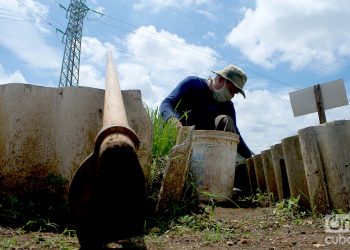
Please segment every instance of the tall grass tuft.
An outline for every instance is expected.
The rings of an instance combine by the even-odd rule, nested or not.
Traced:
[[[158,107],[156,109],[152,110],[153,109],[148,109],[148,113],[152,122],[153,128],[153,142],[152,155],[154,159],[160,158],[168,155],[170,151],[174,145],[176,140],[177,129],[175,125],[164,121],[160,114]]]
[[[152,160],[151,177],[151,183],[157,182],[161,181],[159,179],[162,175],[168,157],[171,150],[175,144],[176,140],[177,130],[176,126],[172,123],[164,121],[160,114],[158,107],[154,109],[147,108],[148,114],[152,122],[153,130],[153,139],[152,154],[153,162]]]
[[[151,185],[150,187],[148,199],[151,204],[151,207],[155,207],[157,202],[165,167],[171,150],[175,144],[176,140],[177,130],[176,126],[172,123],[164,121],[160,114],[158,107],[154,109],[147,108],[146,109],[151,120],[153,129],[152,155],[152,164],[151,168],[150,181]]]

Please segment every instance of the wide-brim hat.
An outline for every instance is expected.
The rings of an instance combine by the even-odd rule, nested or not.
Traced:
[[[247,80],[247,77],[243,70],[238,67],[234,65],[229,65],[222,70],[220,71],[211,71],[214,73],[226,79],[237,87],[239,91],[244,97],[245,99],[245,94],[243,90],[243,88]]]

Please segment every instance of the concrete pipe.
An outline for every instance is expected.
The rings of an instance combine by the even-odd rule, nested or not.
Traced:
[[[279,200],[283,200],[284,198],[288,198],[290,195],[288,180],[286,170],[285,162],[282,147],[283,146],[279,143],[274,145],[270,147],[271,151],[272,159],[274,170],[276,181],[278,192],[278,194]]]
[[[254,165],[253,157],[251,157],[247,159],[247,169],[249,180],[250,185],[252,194],[256,194],[257,190],[257,182],[255,170]]]
[[[307,184],[304,165],[300,147],[299,138],[297,135],[293,136],[282,139],[281,144],[282,142],[282,148],[285,161],[286,169],[291,197],[295,198],[299,196],[300,198],[299,202],[301,207],[309,209],[310,208],[309,192]]]
[[[349,200],[350,185],[350,120],[341,120],[306,128],[298,131],[303,159],[309,191],[311,205],[313,209],[319,212],[326,212],[330,209],[340,209],[346,212],[350,207],[350,198]]]
[[[258,187],[260,191],[264,192],[267,191],[266,183],[265,178],[265,177],[262,160],[261,154],[257,154],[252,157],[253,158],[255,174],[256,174],[257,186]]]
[[[271,150],[265,150],[261,153],[262,156],[262,160],[264,171],[265,178],[266,182],[267,190],[269,194],[270,200],[272,202],[276,201],[278,198],[278,193],[276,180],[274,170],[272,159]]]
[[[164,171],[161,188],[159,194],[158,202],[156,208],[156,212],[159,213],[166,211],[173,204],[179,202],[183,193],[186,182],[188,175],[189,165],[191,152],[192,142],[192,138],[194,126],[181,126],[178,131],[177,137],[176,144],[172,149],[169,155],[168,161]]]

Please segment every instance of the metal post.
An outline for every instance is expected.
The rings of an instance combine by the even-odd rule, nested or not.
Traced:
[[[82,248],[98,249],[103,245],[110,242],[132,237],[141,234],[144,229],[146,198],[145,178],[136,153],[139,142],[137,135],[129,126],[117,73],[113,62],[111,53],[109,51],[107,65],[105,98],[103,120],[103,126],[96,138],[94,152],[80,165],[71,182],[68,197],[68,203],[76,226],[78,239]]]

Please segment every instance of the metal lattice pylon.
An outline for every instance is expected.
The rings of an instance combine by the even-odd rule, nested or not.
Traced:
[[[59,87],[75,86],[79,86],[79,74],[80,58],[81,46],[82,34],[83,22],[86,15],[89,9],[85,4],[86,0],[71,0],[70,4],[67,10],[67,16],[69,12],[69,20],[67,28],[64,34],[65,40],[65,49],[62,64],[59,85]]]

